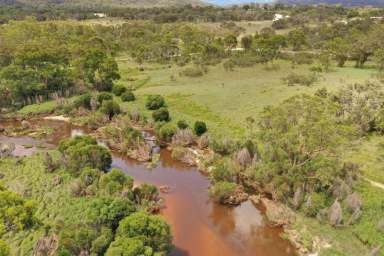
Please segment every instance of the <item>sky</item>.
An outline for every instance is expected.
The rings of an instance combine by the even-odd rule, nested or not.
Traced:
[[[230,5],[246,3],[254,2],[255,3],[267,3],[272,1],[270,0],[205,0],[208,2],[219,5]]]

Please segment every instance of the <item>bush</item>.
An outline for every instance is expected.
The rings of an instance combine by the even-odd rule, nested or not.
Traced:
[[[213,198],[216,202],[222,203],[232,195],[233,195],[237,187],[238,186],[234,183],[228,182],[223,181],[225,182],[219,182],[213,185],[210,189],[210,193]]]
[[[236,150],[237,147],[237,143],[231,139],[226,137],[224,138],[217,138],[211,141],[210,146],[212,150],[216,153],[223,155],[228,155],[232,153]]]
[[[233,182],[234,180],[235,173],[234,172],[235,167],[233,166],[233,162],[229,159],[220,159],[213,167],[211,173],[210,171],[210,176],[214,182],[219,182],[224,181],[229,182]]]
[[[110,152],[104,147],[98,145],[96,140],[89,136],[77,136],[74,138],[66,139],[61,141],[59,145],[59,150],[64,156],[63,160],[66,167],[75,174],[79,174],[79,171],[87,167],[94,168],[102,170],[107,170],[110,166],[112,162],[112,158]]]
[[[97,101],[99,104],[100,106],[103,102],[103,101],[107,100],[111,100],[113,99],[113,95],[111,93],[105,92],[100,92],[97,96]]]
[[[126,92],[126,90],[127,90],[125,86],[116,84],[116,85],[113,86],[112,90],[113,94],[115,94],[117,96],[121,96],[122,94]]]
[[[282,79],[287,83],[288,86],[300,85],[305,86],[310,86],[314,84],[317,80],[317,78],[315,74],[313,73],[308,75],[304,75],[293,73],[291,73],[286,77]]]
[[[127,217],[120,222],[116,234],[117,238],[140,238],[144,245],[149,247],[155,252],[155,255],[165,255],[171,251],[172,247],[172,236],[170,231],[170,227],[161,217],[149,215],[143,212],[137,212]]]
[[[184,120],[179,120],[177,124],[178,128],[183,130],[184,129],[188,128],[189,127],[188,123]]]
[[[180,76],[195,77],[200,77],[204,75],[207,71],[205,68],[197,67],[199,66],[195,66],[193,67],[188,67],[184,69],[184,70],[180,72]]]
[[[0,240],[0,256],[9,256],[10,254],[10,249],[8,245],[4,241]]]
[[[194,125],[194,130],[196,135],[200,136],[206,132],[207,131],[207,127],[205,123],[205,122],[200,121],[196,121]]]
[[[73,102],[75,108],[79,108],[82,107],[87,109],[91,109],[91,98],[92,98],[90,94],[88,93],[81,95],[74,100],[74,104]]]
[[[156,110],[160,108],[165,106],[165,102],[163,97],[160,95],[150,95],[147,97],[146,104],[146,108],[150,110]]]
[[[170,142],[172,139],[172,138],[176,132],[176,127],[173,125],[169,123],[162,125],[158,130],[158,135],[160,139],[166,141]]]
[[[152,113],[152,116],[155,122],[162,122],[160,121],[168,122],[170,119],[170,117],[168,109],[164,107],[161,108],[157,110]]]
[[[112,119],[113,116],[119,114],[121,110],[120,111],[120,107],[118,103],[112,100],[104,100],[100,109],[101,112],[107,115],[108,115],[109,119]]]
[[[134,92],[128,91],[126,92],[124,92],[121,96],[122,101],[124,102],[128,102],[135,101],[135,99],[136,99],[134,94],[132,93]]]

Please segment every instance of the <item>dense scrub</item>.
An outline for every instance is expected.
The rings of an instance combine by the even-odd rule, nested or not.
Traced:
[[[54,253],[60,255],[88,254],[95,255],[114,255],[118,252],[123,252],[127,255],[135,255],[139,252],[151,255],[168,253],[172,248],[171,244],[172,238],[169,226],[159,217],[149,215],[158,209],[159,195],[156,187],[144,184],[133,189],[133,179],[117,169],[113,169],[106,174],[95,166],[80,167],[78,172],[68,171],[64,164],[52,170],[48,168],[50,162],[65,161],[61,159],[59,151],[49,152],[49,156],[37,155],[20,160],[10,158],[1,158],[0,163],[4,184],[10,189],[16,189],[16,193],[2,187],[0,193],[2,198],[7,202],[0,211],[0,216],[3,221],[1,225],[1,238],[8,243],[9,247],[0,243],[2,252],[8,250],[13,254],[29,255],[33,253],[42,254]],[[91,148],[85,149],[86,145],[92,145],[92,139],[79,137],[63,142],[59,148],[66,154],[83,144],[83,151],[91,152]],[[87,161],[93,157],[89,154],[83,155],[82,160]],[[32,200],[27,200],[17,193],[24,191],[24,196]]]

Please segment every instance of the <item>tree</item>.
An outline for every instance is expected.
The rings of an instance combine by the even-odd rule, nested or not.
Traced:
[[[374,58],[377,64],[377,69],[380,71],[384,71],[384,49],[380,48],[381,49],[377,49],[374,54]]]
[[[116,233],[117,239],[124,239],[128,238],[135,239],[140,239],[143,243],[143,245],[148,247],[152,249],[154,253],[161,253],[168,254],[172,248],[172,237],[170,227],[161,217],[149,215],[143,212],[137,212],[123,219],[120,223]]]
[[[236,47],[238,42],[237,43],[237,39],[235,35],[229,35],[224,38],[224,44],[227,49],[231,49]]]
[[[338,110],[337,105],[325,99],[303,95],[299,95],[291,98],[285,101],[280,105],[276,107],[269,107],[264,110],[261,118],[259,132],[258,136],[265,149],[262,153],[261,159],[263,159],[255,168],[254,173],[256,180],[273,187],[272,194],[277,199],[284,200],[288,200],[289,195],[293,195],[296,186],[300,184],[308,190],[303,192],[315,190],[326,191],[334,182],[336,177],[345,178],[344,175],[351,175],[351,173],[343,173],[341,164],[336,156],[339,144],[348,135],[349,127],[343,125],[337,114]]]
[[[119,104],[116,101],[112,100],[104,100],[102,103],[100,110],[103,113],[108,116],[108,117],[110,121],[113,117],[114,116],[120,113],[121,111]]]
[[[301,50],[303,46],[305,46],[307,43],[306,36],[303,30],[299,29],[296,29],[289,32],[288,35],[287,40],[288,38],[288,42],[292,47],[294,51],[296,51]]]
[[[107,170],[110,166],[112,162],[112,158],[110,152],[104,147],[98,145],[96,140],[89,136],[77,136],[74,138],[66,139],[61,141],[59,145],[59,150],[63,155],[63,159],[64,163],[73,174],[78,175],[80,174],[80,170],[84,169],[86,167],[94,168],[102,170]]]
[[[241,38],[241,43],[242,47],[246,50],[249,50],[251,48],[253,39],[252,36],[245,36]]]
[[[333,55],[336,60],[339,67],[343,67],[348,58],[348,54],[350,53],[350,46],[346,40],[342,38],[338,37],[337,37],[328,42],[327,43],[325,47],[326,51]]]

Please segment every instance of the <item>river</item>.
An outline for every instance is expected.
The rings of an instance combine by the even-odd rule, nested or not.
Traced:
[[[114,152],[112,168],[118,168],[134,178],[136,183],[149,183],[161,186],[169,186],[171,189],[170,193],[162,194],[167,206],[160,212],[172,227],[175,248],[171,255],[176,256],[279,256],[286,256],[295,255],[295,251],[289,242],[280,237],[282,230],[278,228],[272,228],[267,225],[262,210],[255,207],[252,203],[248,201],[236,207],[229,207],[217,204],[210,200],[208,191],[209,180],[195,168],[186,165],[172,159],[170,153],[166,150],[162,150],[159,165],[152,169],[147,169],[145,164],[133,160]],[[13,142],[16,146],[15,155],[29,155],[44,148],[54,148],[60,139],[88,132],[83,128],[74,126],[66,122],[47,120],[39,120],[32,123],[42,126],[47,126],[54,130],[47,140],[42,140],[25,137],[12,138],[0,135],[0,143],[6,143]],[[0,120],[0,126],[10,127],[20,126],[20,122]]]

